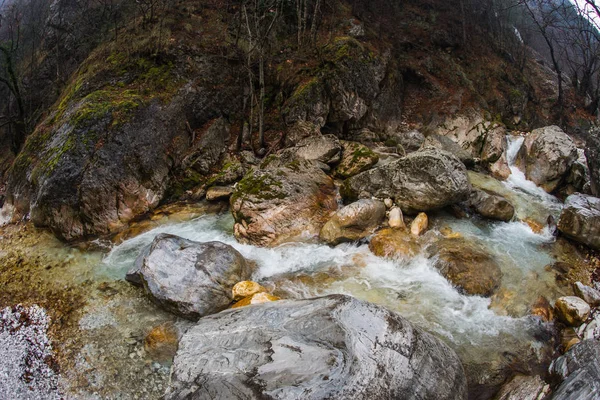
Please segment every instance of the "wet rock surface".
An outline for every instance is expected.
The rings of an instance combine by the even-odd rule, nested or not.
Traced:
[[[405,229],[395,229],[385,228],[375,233],[369,244],[369,249],[376,255],[380,257],[391,258],[406,258],[415,256],[420,252],[421,247],[417,239]]]
[[[231,208],[235,221],[234,231],[237,241],[263,246],[272,246],[317,235],[325,223],[337,209],[334,181],[311,162],[304,160],[293,160],[284,164],[276,158],[270,162],[264,161],[263,168],[251,172],[238,183],[230,200]]]
[[[543,381],[539,376],[533,376],[517,375],[502,387],[499,393],[494,398],[498,400],[540,400],[550,393],[550,386]]]
[[[241,254],[230,246],[220,242],[199,243],[168,234],[160,234],[154,239],[153,243],[142,252],[136,261],[136,270],[129,273],[129,280],[136,276],[154,302],[170,312],[192,320],[220,311],[228,307],[233,299],[232,288],[237,282],[250,279],[251,267]]]
[[[490,194],[482,190],[476,189],[471,194],[469,199],[467,202],[467,206],[480,215],[486,218],[508,222],[512,219],[515,213],[514,206],[507,200],[503,197],[498,195]]]
[[[558,224],[558,228],[561,233],[579,242],[587,245],[595,249],[600,249],[600,199],[595,197],[590,196],[577,193],[570,196],[566,199]]]
[[[502,273],[499,266],[496,261],[482,246],[475,242],[460,238],[454,239],[443,239],[428,247],[427,251],[430,256],[434,258],[434,266],[451,282],[467,294],[483,296],[491,296],[499,286],[502,278]]]
[[[569,400],[592,399],[600,397],[600,341],[596,340],[585,340],[574,346],[564,355],[553,361],[549,371],[562,381],[558,388],[553,392],[552,399],[557,400]]]
[[[395,398],[416,399],[466,399],[466,381],[462,367],[454,352],[432,336],[413,326],[397,314],[378,306],[341,295],[332,296],[307,300],[275,302],[228,311],[204,318],[184,335],[174,362],[171,383],[165,396],[168,400],[186,397],[202,399],[307,398],[334,398],[381,399]]]
[[[362,199],[348,205],[337,211],[334,215],[322,228],[320,234],[320,238],[328,244],[335,245],[344,242],[350,242],[359,240],[367,236],[379,226],[383,221],[385,216],[386,208],[383,202],[375,200]]]
[[[340,190],[343,197],[349,200],[374,196],[380,198],[393,198],[402,211],[409,214],[436,209],[465,200],[471,191],[471,187],[464,164],[451,154],[441,150],[429,148],[412,153],[405,157],[362,173],[346,180]]]

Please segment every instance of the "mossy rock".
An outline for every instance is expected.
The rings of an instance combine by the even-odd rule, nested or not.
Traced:
[[[345,179],[358,174],[371,168],[379,161],[379,156],[366,146],[356,142],[344,141],[339,141],[343,148],[342,153],[342,159],[334,171],[334,175],[338,178]]]

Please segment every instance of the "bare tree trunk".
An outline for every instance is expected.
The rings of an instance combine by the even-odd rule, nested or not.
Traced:
[[[265,90],[264,65],[264,56],[261,48],[259,59],[259,85],[260,89],[259,110],[259,148],[264,148],[264,112]]]
[[[311,39],[313,43],[316,43],[317,30],[317,26],[318,18],[320,10],[321,3],[320,0],[316,0],[315,7],[314,5],[313,17],[311,25]]]

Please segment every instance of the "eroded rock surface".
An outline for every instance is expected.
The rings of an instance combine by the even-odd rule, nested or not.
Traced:
[[[282,301],[235,309],[204,318],[183,336],[173,366],[170,387],[164,397],[168,400],[185,398],[214,399],[306,398],[310,399],[347,398],[376,400],[393,398],[412,399],[466,399],[466,381],[462,366],[456,354],[439,340],[412,325],[400,316],[382,307],[342,295],[333,295],[309,300]]]

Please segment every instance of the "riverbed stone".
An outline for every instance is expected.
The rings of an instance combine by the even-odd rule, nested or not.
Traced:
[[[338,138],[333,135],[318,135],[304,138],[297,143],[294,147],[284,150],[283,153],[292,153],[296,158],[301,159],[320,162],[326,164],[333,164],[339,162],[341,157],[342,147]]]
[[[591,306],[594,307],[600,306],[600,291],[597,290],[591,287],[587,286],[580,282],[575,282],[573,288],[575,295],[582,299]]]
[[[427,230],[428,226],[428,218],[426,214],[422,212],[416,216],[416,218],[412,221],[410,229],[412,235],[416,236],[420,236]]]
[[[517,375],[503,386],[498,394],[494,398],[497,400],[541,400],[550,393],[550,386],[538,376]]]
[[[369,248],[376,256],[388,258],[404,258],[416,256],[420,251],[421,247],[417,239],[406,230],[402,229],[397,229],[385,228],[375,233],[369,244]]]
[[[257,304],[261,304],[280,300],[280,298],[271,294],[264,292],[258,292],[260,293],[255,293],[240,300],[234,304],[231,308],[238,308]]]
[[[475,241],[460,238],[458,239],[442,239],[428,247],[427,252],[434,261],[433,265],[453,284],[463,292],[470,295],[475,295],[487,297],[491,296],[500,285],[502,276],[500,268],[494,257],[487,252],[483,246]]]
[[[556,312],[559,319],[567,324],[571,326],[579,326],[587,319],[590,313],[590,306],[583,300],[578,297],[572,296],[565,296],[558,299],[555,304]]]
[[[343,295],[333,295],[309,300],[287,300],[229,310],[202,319],[183,336],[172,368],[171,383],[165,395],[166,400],[185,398],[230,399],[291,398],[345,398],[379,400],[393,398],[416,399],[465,399],[467,394],[466,379],[461,363],[455,353],[442,342],[386,308]]]
[[[359,240],[371,234],[383,221],[385,217],[386,208],[383,202],[377,200],[367,199],[362,199],[348,205],[338,210],[328,222],[322,228],[320,234],[320,239],[331,245],[336,245],[343,242],[350,242]]]
[[[401,209],[398,207],[393,207],[389,212],[389,216],[388,223],[390,227],[390,228],[399,229],[405,229],[406,227],[403,217]]]
[[[233,192],[233,188],[230,186],[213,186],[207,190],[206,197],[207,201],[225,200],[229,198]]]
[[[498,195],[488,193],[482,190],[474,189],[471,193],[469,200],[467,202],[468,207],[485,218],[507,222],[511,220],[515,213],[514,206],[507,200],[503,197]]]
[[[376,197],[381,198],[392,198],[402,211],[409,214],[415,214],[441,208],[465,200],[471,192],[471,187],[466,169],[463,163],[450,153],[438,149],[428,148],[410,154],[393,162],[371,169],[346,180],[340,189],[341,196],[348,201],[364,198]]]
[[[220,311],[228,307],[233,299],[232,288],[237,282],[249,279],[252,272],[251,266],[239,252],[229,245],[219,242],[200,243],[169,234],[159,234],[150,245],[143,250],[135,263],[139,268],[136,272],[146,292],[155,303],[170,312],[192,320]]]
[[[592,399],[600,398],[600,341],[596,340],[585,340],[574,346],[564,355],[553,361],[550,367],[550,371],[553,376],[562,381],[552,395],[552,400],[569,400]]]
[[[232,289],[232,294],[233,300],[237,301],[242,299],[253,295],[258,293],[267,292],[267,291],[263,286],[256,282],[252,281],[243,281],[235,284]]]
[[[561,233],[568,237],[586,245],[596,250],[600,250],[600,198],[590,196],[582,194],[576,193],[567,198],[558,223],[558,228]]]
[[[272,160],[265,161],[260,169],[249,172],[236,186],[233,194],[230,199],[231,210],[235,220],[234,233],[237,240],[242,243],[263,246],[274,246],[287,242],[312,238],[318,235],[321,229],[337,209],[336,190],[333,180],[311,162],[306,160],[294,160],[284,163],[276,157]]]
[[[460,160],[464,164],[468,167],[473,166],[475,162],[472,154],[466,150],[462,148],[459,144],[448,137],[436,134],[430,134],[425,140],[422,146],[425,148],[427,147],[431,147],[443,150],[452,154]]]

